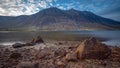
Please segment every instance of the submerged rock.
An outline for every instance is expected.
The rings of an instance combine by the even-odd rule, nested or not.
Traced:
[[[76,51],[77,53],[77,57],[80,59],[104,59],[108,58],[108,57],[111,53],[111,49],[107,46],[106,45],[101,43],[98,39],[94,38],[89,38],[91,39],[88,39],[81,43],[78,47]]]

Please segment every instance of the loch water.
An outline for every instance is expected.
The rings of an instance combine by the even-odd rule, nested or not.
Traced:
[[[94,37],[99,39],[104,43],[108,45],[116,46],[120,46],[120,31],[116,31],[106,30],[102,31],[103,30],[99,31],[0,31],[0,45],[9,45],[13,44],[17,42],[28,42],[34,38],[38,36],[40,36],[45,40],[57,40],[70,41],[75,41],[73,40],[78,41],[80,40],[83,39],[90,37]]]

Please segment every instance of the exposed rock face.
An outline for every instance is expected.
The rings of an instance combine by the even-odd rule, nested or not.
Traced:
[[[89,38],[91,39],[86,40],[79,45],[76,51],[77,53],[77,57],[80,59],[104,59],[108,58],[108,57],[111,53],[111,51],[108,46],[107,46],[104,44],[103,44],[98,40],[94,38]]]
[[[66,60],[69,61],[77,61],[77,54],[74,52],[70,52],[72,53],[68,53],[66,56]]]

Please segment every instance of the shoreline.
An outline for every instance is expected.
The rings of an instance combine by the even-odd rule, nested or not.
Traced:
[[[20,43],[24,44],[28,42],[16,41],[12,41],[10,42],[2,42],[1,41],[0,46],[11,46],[16,43]],[[49,43],[53,43],[66,42],[82,42],[84,40],[78,40],[80,41],[76,40],[78,41],[73,40],[69,41],[63,40],[65,41],[53,40],[48,40],[44,42]],[[115,47],[117,47],[115,46],[120,47],[120,44],[115,43],[117,44],[112,43],[113,41],[108,41],[110,40],[106,41],[101,41],[103,44],[107,44],[105,45],[112,47],[110,46]],[[116,41],[114,41],[114,42],[115,42]]]

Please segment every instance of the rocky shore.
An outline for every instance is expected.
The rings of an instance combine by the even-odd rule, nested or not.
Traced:
[[[23,44],[17,43],[11,46],[4,46],[0,45],[0,68],[120,68],[120,48],[114,46],[114,47],[106,45],[102,43],[98,39],[94,38],[90,38],[82,41],[62,41],[46,42],[41,39],[43,38],[38,37],[34,39],[31,42]]]

